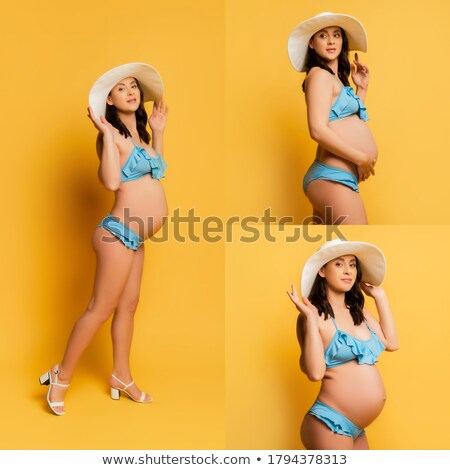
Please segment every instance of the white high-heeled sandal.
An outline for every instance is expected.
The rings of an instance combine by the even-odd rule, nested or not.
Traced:
[[[70,384],[64,384],[58,383],[59,366],[57,366],[56,370],[54,370],[55,377],[55,381],[53,383],[51,376],[51,370],[47,371],[46,373],[41,376],[39,380],[41,385],[50,385],[48,390],[47,397],[47,401],[51,409],[55,414],[60,416],[65,414],[65,411],[58,411],[53,407],[63,407],[65,402],[50,402],[50,395],[52,388],[52,386],[56,386],[66,388],[70,386]]]
[[[112,374],[112,378],[124,386],[124,388],[120,388],[111,386],[111,398],[114,400],[119,400],[120,398],[120,392],[124,392],[125,393],[134,401],[138,403],[150,403],[154,401],[153,398],[149,394],[150,400],[145,400],[146,393],[143,390],[140,397],[137,401],[129,392],[128,394],[127,388],[128,388],[134,384],[134,380],[128,384],[126,384]]]

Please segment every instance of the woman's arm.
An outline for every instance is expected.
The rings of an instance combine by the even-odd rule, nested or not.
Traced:
[[[159,155],[163,155],[163,136],[166,124],[168,112],[168,108],[163,101],[158,102],[154,102],[153,111],[151,115],[148,120],[152,133],[153,147]]]
[[[119,187],[121,182],[120,169],[121,171],[120,164],[119,152],[114,140],[114,128],[102,115],[99,119],[94,115],[92,110],[89,106],[89,116],[92,121],[99,132],[97,138],[96,147],[100,162],[98,173],[99,179],[108,191],[116,191]]]
[[[318,325],[318,314],[317,310],[309,301],[305,296],[302,303],[299,298],[296,289],[292,285],[292,292],[288,294],[300,313],[297,320],[297,337],[301,348],[300,365],[301,369],[311,381],[320,381],[324,376],[326,370],[326,366],[324,358],[324,353],[323,344]]]
[[[313,68],[310,72],[307,79],[306,98],[308,117],[308,124],[311,137],[321,146],[334,154],[351,162],[358,166],[360,175],[364,179],[373,174],[373,168],[376,161],[377,155],[370,155],[356,149],[345,142],[329,125],[329,116],[333,98],[333,77],[325,70],[318,68]]]
[[[399,348],[399,344],[397,332],[393,315],[389,303],[388,299],[383,287],[379,286],[373,286],[367,283],[361,283],[361,286],[364,292],[375,300],[376,305],[379,317],[379,322],[365,309],[364,313],[369,324],[375,331],[385,346],[387,351],[394,351]]]

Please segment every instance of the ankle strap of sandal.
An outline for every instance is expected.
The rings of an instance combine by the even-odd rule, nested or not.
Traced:
[[[54,383],[51,379],[51,372],[50,375],[50,381],[51,385],[62,387],[64,387],[66,388],[70,386],[70,384],[63,384],[58,382],[58,378],[59,370],[58,368],[57,370],[53,371],[55,375],[55,381]],[[59,406],[58,404],[57,406]]]
[[[134,384],[134,380],[128,384],[126,384],[115,376],[116,375],[112,374],[112,378],[113,378],[117,381],[122,385],[124,386],[124,390],[125,390],[129,387]]]

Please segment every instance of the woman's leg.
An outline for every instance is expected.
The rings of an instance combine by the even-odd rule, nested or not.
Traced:
[[[307,450],[350,450],[354,449],[354,442],[352,437],[347,436],[335,433],[323,422],[314,416],[309,414],[307,414],[304,419],[301,428],[301,439],[303,444]]]
[[[314,180],[308,184],[306,193],[314,209],[314,215],[320,216],[325,224],[355,224],[364,225],[368,223],[363,203],[360,194],[345,185],[331,181],[325,180]]]
[[[130,383],[132,380],[129,361],[134,325],[134,316],[138,305],[144,260],[144,245],[141,245],[135,254],[131,271],[115,311],[111,327],[111,331],[113,346],[113,375],[126,384]],[[142,393],[135,384],[126,389],[135,400],[139,400]],[[124,386],[111,376],[110,385],[120,388]],[[145,401],[151,401],[151,397],[146,395]]]
[[[100,327],[110,316],[114,312],[128,279],[132,266],[135,252],[127,247],[109,232],[101,227],[96,227],[92,242],[97,258],[96,270],[93,293],[86,311],[75,324],[69,338],[64,356],[59,368],[58,383],[69,383],[73,374],[76,364]],[[67,389],[60,387],[52,387],[49,401],[56,402],[63,401]],[[57,407],[57,411],[63,411],[63,407]],[[52,368],[52,379],[56,378]]]
[[[354,442],[354,450],[369,450],[369,446],[366,434],[364,434],[356,439]]]

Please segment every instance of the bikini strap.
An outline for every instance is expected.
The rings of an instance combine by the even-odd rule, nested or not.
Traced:
[[[330,317],[332,320],[335,327],[337,331],[339,330],[336,323],[335,319],[331,316]]]
[[[367,327],[370,332],[374,333],[374,332],[370,326],[369,325],[366,319],[364,317],[364,321]]]
[[[136,146],[136,145],[132,137],[131,138],[131,133],[130,136],[129,136],[134,146],[135,148]]]

